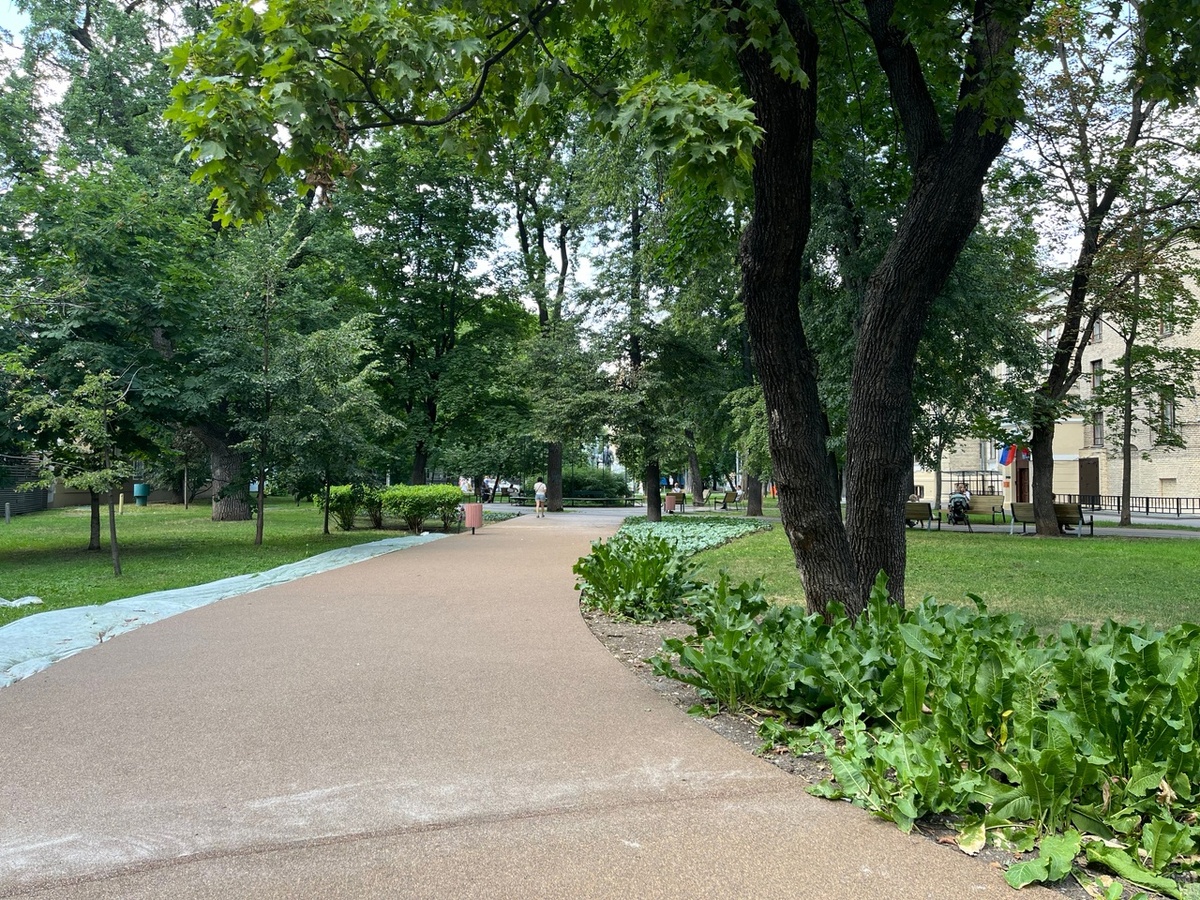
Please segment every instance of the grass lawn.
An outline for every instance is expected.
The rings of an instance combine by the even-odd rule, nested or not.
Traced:
[[[1128,622],[1134,619],[1160,626],[1200,621],[1200,542],[1185,539],[1075,538],[1051,539],[1000,534],[908,531],[907,597],[914,600],[929,594],[944,602],[968,603],[966,593],[978,594],[993,612],[1015,612],[1040,629],[1054,629],[1061,621],[1100,622],[1109,617]],[[735,582],[763,577],[769,595],[783,602],[803,602],[803,590],[785,534],[779,527],[700,554],[701,578],[714,579],[720,567],[728,569]]]
[[[331,535],[322,535],[323,515],[314,505],[282,499],[269,501],[264,518],[264,547],[253,546],[255,521],[212,523],[210,505],[201,502],[187,511],[175,505],[127,506],[116,522],[123,575],[114,577],[108,545],[107,510],[102,510],[102,552],[88,553],[89,511],[85,508],[70,508],[17,516],[6,527],[0,518],[0,598],[13,600],[30,594],[42,598],[44,605],[0,609],[0,627],[23,616],[57,608],[101,603],[152,591],[202,584],[225,577],[263,571],[332,549],[402,535],[405,531],[336,531],[331,523]]]

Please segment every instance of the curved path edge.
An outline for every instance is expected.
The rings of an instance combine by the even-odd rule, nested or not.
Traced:
[[[0,691],[0,897],[57,898],[529,898],[686,897],[919,898],[1010,897],[1000,872],[927,840],[911,837],[851,806],[810,797],[795,780],[692,720],[640,682],[593,637],[579,613],[570,567],[594,539],[612,533],[621,518],[579,513],[519,519],[201,607],[105,642]]]

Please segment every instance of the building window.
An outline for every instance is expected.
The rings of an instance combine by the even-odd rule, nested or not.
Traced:
[[[1174,334],[1174,322],[1170,320],[1160,320],[1159,325],[1159,336],[1169,336]]]
[[[1161,398],[1161,426],[1164,431],[1172,431],[1176,426],[1176,415],[1175,394],[1173,386],[1167,386],[1163,391]]]
[[[1099,447],[1104,446],[1104,414],[1101,412],[1096,412],[1093,417],[1092,422],[1092,446]]]
[[[1177,480],[1174,478],[1163,478],[1159,479],[1160,489],[1160,497],[1172,498],[1177,496]]]
[[[1093,324],[1091,331],[1089,335],[1088,343],[1094,344],[1099,342],[1102,338],[1102,323],[1098,318]]]
[[[1099,390],[1102,381],[1103,371],[1103,364],[1102,360],[1096,360],[1091,362],[1091,386],[1094,392]]]

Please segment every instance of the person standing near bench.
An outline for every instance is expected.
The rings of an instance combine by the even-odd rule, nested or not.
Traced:
[[[535,498],[535,507],[536,517],[544,517],[545,513],[544,505],[546,498],[547,486],[540,477],[534,486]]]

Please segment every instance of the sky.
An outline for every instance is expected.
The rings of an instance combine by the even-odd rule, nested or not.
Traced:
[[[20,43],[20,33],[28,23],[28,17],[17,9],[10,0],[0,0],[0,27],[7,31]]]

